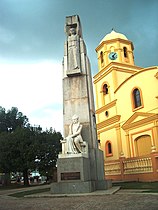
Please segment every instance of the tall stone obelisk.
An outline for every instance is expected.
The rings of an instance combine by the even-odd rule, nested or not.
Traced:
[[[90,192],[94,191],[98,189],[107,189],[110,185],[105,181],[104,174],[104,165],[103,152],[98,149],[98,145],[96,131],[95,113],[93,93],[92,80],[91,74],[90,63],[88,58],[85,44],[82,35],[82,30],[80,21],[79,16],[75,15],[75,16],[66,17],[65,31],[66,35],[66,40],[64,48],[63,73],[63,107],[64,129],[64,137],[70,136],[71,138],[66,138],[62,142],[62,154],[59,155],[57,163],[57,176],[58,182],[51,185],[51,193],[79,193]],[[70,125],[72,125],[72,116],[78,116],[80,122],[79,126],[82,125],[82,129],[81,134],[77,131],[75,135],[72,137],[72,132],[70,135]],[[77,147],[69,153],[69,149],[65,146],[69,141],[75,148],[75,143],[81,144],[81,152]],[[80,138],[76,136],[79,135]]]

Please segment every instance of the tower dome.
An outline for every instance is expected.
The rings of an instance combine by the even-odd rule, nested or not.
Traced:
[[[101,41],[96,49],[96,51],[98,55],[98,62],[100,66],[99,68],[101,69],[108,65],[110,63],[114,63],[114,62],[131,65],[134,65],[134,57],[133,53],[134,47],[132,42],[123,34],[117,32],[112,29],[112,31],[106,35],[105,36]]]
[[[112,31],[103,38],[100,43],[102,43],[104,41],[115,39],[120,38],[121,39],[128,40],[126,36],[120,33],[115,32],[112,28]]]

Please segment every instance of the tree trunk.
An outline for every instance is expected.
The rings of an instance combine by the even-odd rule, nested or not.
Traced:
[[[29,186],[28,174],[28,170],[26,168],[23,172],[24,181],[24,185],[27,186]]]

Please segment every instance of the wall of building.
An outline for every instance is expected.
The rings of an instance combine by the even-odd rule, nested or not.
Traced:
[[[139,164],[140,160],[137,161],[128,159],[133,158],[138,158],[142,155],[149,155],[158,152],[158,67],[141,68],[134,65],[133,50],[133,44],[127,40],[118,39],[106,40],[106,35],[105,38],[96,49],[98,56],[98,62],[99,72],[94,77],[94,82],[96,93],[96,104],[97,126],[98,138],[100,141],[100,147],[104,153],[105,165],[107,162],[107,168],[106,172],[109,178],[108,173],[114,173],[109,176],[116,176],[117,173],[121,174],[120,163],[121,158],[129,160],[125,163],[121,162],[124,166],[128,165],[128,176],[122,175],[121,180],[128,177],[140,177],[133,174],[136,172],[130,172],[130,168],[133,163]],[[137,88],[140,92],[141,100],[141,105],[136,108],[134,107],[133,90]],[[111,51],[117,52],[118,56],[116,60],[110,61],[108,56]],[[155,178],[158,169],[158,165],[153,164],[150,172],[155,174]],[[107,142],[111,142],[112,153],[109,155],[107,151]],[[103,94],[103,85],[107,83],[108,89],[108,94]],[[126,47],[128,52],[128,58],[124,57],[123,47]],[[141,175],[142,179],[147,180],[148,175]],[[101,62],[101,52],[103,52],[103,62]],[[144,169],[141,169],[147,174],[148,168]],[[148,163],[148,158],[142,160],[147,160]],[[157,159],[155,159],[155,160],[157,164]],[[116,36],[117,34],[112,33]]]

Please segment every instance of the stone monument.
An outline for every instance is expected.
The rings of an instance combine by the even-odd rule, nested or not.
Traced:
[[[87,56],[86,47],[82,35],[82,31],[79,16],[78,15],[66,17],[65,31],[66,35],[66,40],[64,48],[63,71],[63,107],[64,129],[64,139],[61,140],[62,146],[62,153],[58,155],[57,166],[57,183],[52,183],[51,188],[51,193],[56,194],[86,193],[98,190],[103,190],[107,189],[111,186],[111,182],[106,181],[104,175],[104,163],[103,152],[98,149],[98,145],[96,131],[95,111],[94,106],[93,90],[91,73],[89,60]]]

